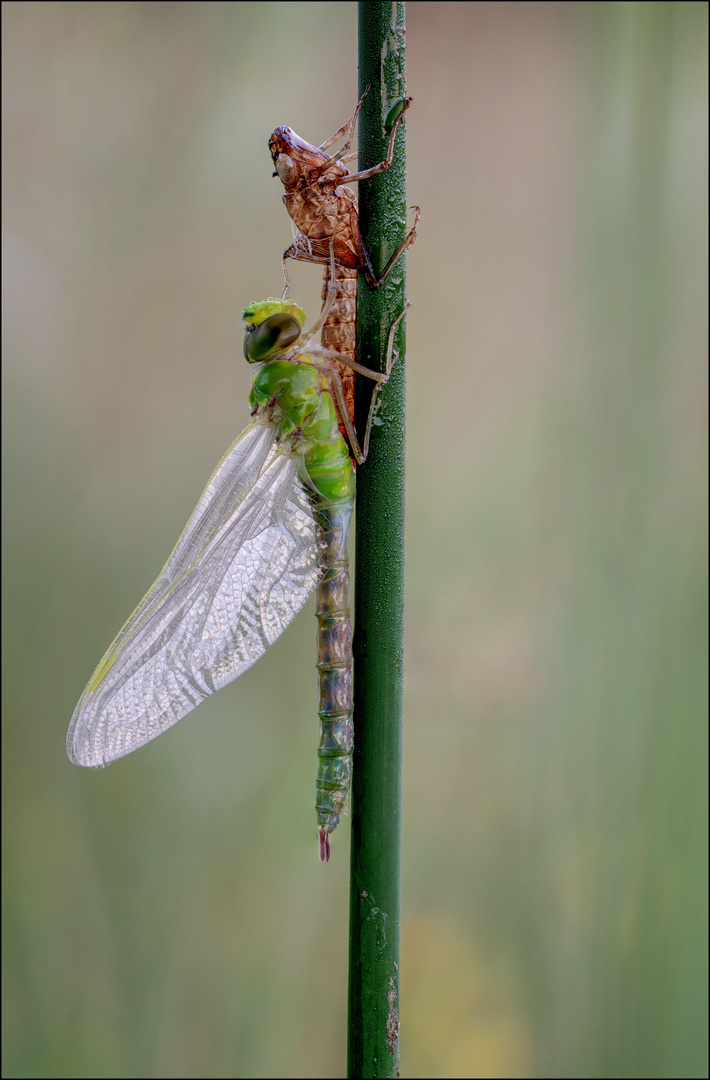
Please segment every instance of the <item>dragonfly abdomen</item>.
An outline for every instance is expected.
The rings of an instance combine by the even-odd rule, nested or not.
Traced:
[[[321,861],[328,861],[330,853],[329,835],[336,827],[345,806],[351,782],[353,741],[352,637],[349,602],[348,535],[352,506],[352,502],[322,508],[317,516],[318,524],[317,541],[324,573],[318,586],[317,598],[319,697],[320,738],[318,750],[319,767],[316,785],[316,807],[319,830],[319,852]]]

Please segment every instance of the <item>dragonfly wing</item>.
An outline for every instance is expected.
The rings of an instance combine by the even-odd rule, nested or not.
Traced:
[[[74,712],[67,739],[68,757],[77,764],[99,769],[152,740],[215,692],[247,670],[271,645],[305,604],[320,577],[313,510],[298,475],[299,459],[278,453],[272,428],[253,423],[241,434],[218,465],[163,571],[119,633],[96,670]]]

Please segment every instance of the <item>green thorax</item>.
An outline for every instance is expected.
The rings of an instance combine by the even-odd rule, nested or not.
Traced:
[[[307,478],[327,503],[339,503],[354,499],[354,472],[347,446],[338,429],[337,414],[327,375],[315,365],[316,360],[294,342],[294,347],[283,349],[280,354],[264,363],[255,377],[249,399],[253,417],[263,423],[278,425],[278,442],[283,450],[303,457]],[[270,300],[252,303],[243,311],[248,330],[245,351],[249,355],[249,333],[264,321],[282,313],[294,317],[301,326],[306,316],[294,303]]]

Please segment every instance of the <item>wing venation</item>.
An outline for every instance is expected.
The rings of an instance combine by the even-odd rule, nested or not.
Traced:
[[[77,764],[99,769],[154,739],[211,695],[247,670],[266,651],[306,603],[320,577],[312,504],[298,476],[299,459],[281,454],[275,444],[273,429],[253,423],[238,438],[220,462],[161,574],[116,637],[90,681],[74,712],[67,740],[68,757]]]

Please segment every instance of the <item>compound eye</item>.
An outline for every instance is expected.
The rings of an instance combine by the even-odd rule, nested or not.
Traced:
[[[272,359],[284,351],[297,340],[301,332],[301,326],[293,316],[281,313],[270,316],[253,329],[247,329],[244,339],[244,353],[246,360],[250,363],[262,363]]]
[[[294,183],[298,175],[298,171],[296,166],[292,159],[287,154],[278,154],[275,159],[276,170],[279,177],[285,185]]]

